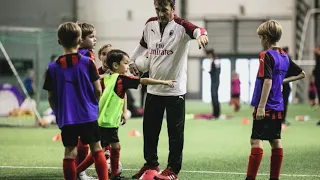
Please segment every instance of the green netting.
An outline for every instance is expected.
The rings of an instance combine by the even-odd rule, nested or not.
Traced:
[[[33,67],[36,72],[37,76],[38,92],[40,92],[40,86],[43,82],[43,76],[45,72],[47,66],[51,59],[51,55],[57,55],[61,54],[61,47],[57,44],[56,29],[42,29],[36,30],[22,29],[18,31],[16,27],[14,30],[8,28],[6,29],[0,29],[0,39],[12,61],[17,60],[29,59],[33,61]],[[25,72],[20,72],[22,71],[18,71],[20,77],[23,77]],[[0,53],[0,57],[3,58],[2,52]],[[17,84],[14,82],[8,82],[10,83]],[[44,93],[40,93],[41,96]]]
[[[0,25],[0,40],[4,46],[10,58],[13,62],[18,61],[31,60],[33,63],[33,68],[36,73],[36,85],[37,83],[36,98],[37,102],[40,102],[40,100],[46,100],[47,93],[41,89],[44,81],[44,76],[48,63],[50,62],[53,55],[61,55],[62,49],[57,40],[56,29],[50,29],[14,28],[10,27],[2,28]],[[5,83],[9,83],[21,88],[15,76],[13,75],[11,76],[0,76],[0,84]],[[5,124],[9,122],[15,122],[20,125],[20,124],[24,124],[29,125],[31,119],[23,117],[22,119],[30,119],[27,121],[21,120],[21,121],[14,118],[6,119]],[[17,68],[19,76],[23,79],[25,75],[27,68]],[[43,103],[38,103],[38,109],[41,115],[44,108],[45,107],[41,107]],[[3,61],[4,55],[0,51],[0,57]],[[1,119],[3,123],[4,119]]]

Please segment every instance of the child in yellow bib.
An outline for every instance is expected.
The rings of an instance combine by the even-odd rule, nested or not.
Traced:
[[[107,55],[107,59],[106,64],[102,64],[107,67],[113,72],[109,75],[104,77],[104,82],[105,88],[99,102],[99,112],[98,123],[100,127],[101,137],[101,144],[103,148],[110,145],[112,146],[110,159],[111,161],[111,179],[121,179],[118,166],[119,168],[120,151],[121,147],[119,141],[118,134],[118,130],[119,126],[125,124],[127,119],[126,112],[123,112],[124,100],[126,90],[131,89],[136,89],[140,84],[147,85],[156,85],[158,84],[167,85],[173,88],[175,80],[158,80],[147,78],[139,78],[125,75],[129,68],[129,56],[123,51],[114,49],[110,51]],[[92,164],[84,166],[86,168]],[[79,167],[83,168],[80,164]]]

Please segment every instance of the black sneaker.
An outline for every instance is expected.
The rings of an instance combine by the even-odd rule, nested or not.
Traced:
[[[111,176],[110,179],[111,180],[123,180],[128,179],[124,177],[119,174],[115,176]]]

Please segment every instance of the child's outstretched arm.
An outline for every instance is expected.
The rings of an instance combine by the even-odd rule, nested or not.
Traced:
[[[283,80],[283,84],[286,83],[287,83],[301,79],[305,78],[305,73],[303,70],[299,75],[295,76],[291,76],[286,78]]]
[[[256,118],[258,120],[262,120],[265,116],[265,108],[268,97],[271,89],[272,83],[272,79],[269,79],[268,78],[264,79],[264,80],[261,96],[257,111]]]
[[[140,83],[144,85],[156,85],[160,84],[167,85],[171,87],[174,87],[174,82],[175,84],[176,80],[157,80],[149,78],[140,78]]]

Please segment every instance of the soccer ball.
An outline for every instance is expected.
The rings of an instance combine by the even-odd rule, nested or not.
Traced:
[[[135,61],[136,66],[139,71],[143,73],[147,72],[149,71],[150,61],[148,50],[146,50],[141,56],[137,57],[137,59]]]
[[[107,160],[108,169],[108,173],[111,174],[112,170],[111,172],[111,162],[109,157]],[[119,160],[119,166],[118,173],[121,174],[123,170],[121,162]]]

